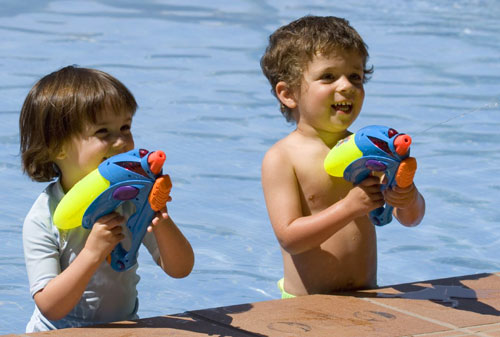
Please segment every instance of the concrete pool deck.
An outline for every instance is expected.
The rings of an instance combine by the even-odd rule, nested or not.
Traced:
[[[249,337],[274,336],[278,337],[299,336],[329,337],[334,336],[423,336],[441,337],[462,336],[500,336],[500,272],[471,275],[396,285],[377,289],[330,295],[314,295],[282,300],[275,300],[185,312],[178,314],[146,318],[135,321],[127,321],[92,327],[67,329],[30,334],[13,334],[4,336],[67,336],[78,337],[101,336],[105,337],[124,336],[221,336]]]

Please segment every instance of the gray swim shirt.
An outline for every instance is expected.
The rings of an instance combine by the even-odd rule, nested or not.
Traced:
[[[54,278],[69,266],[83,248],[90,231],[85,229],[81,226],[70,230],[60,230],[55,227],[52,221],[53,212],[64,194],[60,182],[56,181],[47,186],[35,202],[25,219],[23,227],[23,246],[31,296],[33,296],[42,289]],[[138,302],[136,286],[140,278],[137,273],[137,264],[127,271],[117,273],[105,260],[91,279],[79,302],[67,316],[57,321],[51,321],[44,317],[35,304],[35,310],[26,328],[26,332],[32,332],[89,325],[114,321],[137,319]],[[159,261],[159,251],[153,233],[147,233],[143,242],[155,261]],[[123,204],[118,211],[128,218],[133,211],[133,204]],[[125,239],[121,242],[127,251],[131,241],[129,232],[125,225]]]

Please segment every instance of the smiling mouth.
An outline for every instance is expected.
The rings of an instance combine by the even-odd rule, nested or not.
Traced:
[[[340,111],[344,113],[350,113],[352,110],[352,104],[353,103],[344,101],[345,102],[340,102],[333,104],[332,103],[332,108],[336,111]]]

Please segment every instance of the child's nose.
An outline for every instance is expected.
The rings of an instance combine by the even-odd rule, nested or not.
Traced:
[[[347,92],[352,90],[353,86],[352,84],[346,76],[343,76],[339,78],[338,83],[338,91],[341,92]]]
[[[119,149],[124,148],[127,144],[128,143],[126,137],[123,135],[119,134],[115,136],[113,143],[113,147],[117,149]]]

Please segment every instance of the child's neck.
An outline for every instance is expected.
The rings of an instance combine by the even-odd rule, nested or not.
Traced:
[[[60,175],[60,182],[63,189],[64,193],[67,193],[79,180],[83,178],[81,175],[71,175],[67,173],[65,175],[63,170]]]
[[[71,187],[75,184],[66,180],[68,179],[65,179],[65,176],[61,175],[59,179],[60,179],[60,183],[65,194],[66,193],[71,189]]]
[[[297,125],[296,132],[306,137],[317,138],[321,140],[326,145],[330,148],[336,145],[338,141],[346,137],[352,133],[345,129],[338,132],[333,132],[321,130],[315,128],[309,125],[299,123]]]

